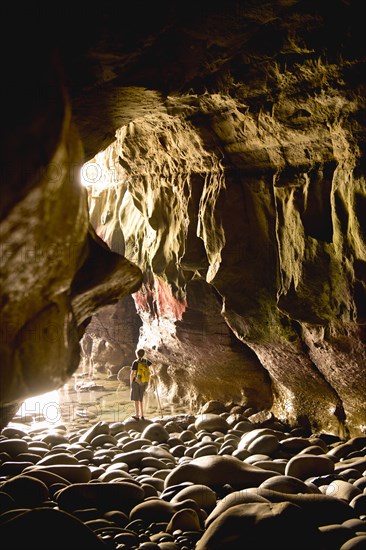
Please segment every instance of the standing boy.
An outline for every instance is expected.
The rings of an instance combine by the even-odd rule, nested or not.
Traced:
[[[144,349],[138,349],[136,353],[136,358],[132,364],[130,375],[131,399],[135,404],[135,414],[132,418],[136,420],[144,420],[143,409],[143,400],[144,394],[149,382],[150,376],[150,367],[153,363],[144,357],[145,353]]]

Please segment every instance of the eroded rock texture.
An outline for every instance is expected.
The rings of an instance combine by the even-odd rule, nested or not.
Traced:
[[[136,314],[142,323],[139,345],[144,345],[159,367],[162,390],[171,398],[198,404],[207,399],[244,402],[258,408],[270,408],[280,419],[346,435],[366,432],[365,322],[366,206],[365,163],[365,58],[361,1],[276,0],[247,1],[237,2],[144,5],[144,20],[138,14],[142,7],[136,2],[128,19],[120,5],[88,6],[86,26],[82,2],[71,14],[66,9],[58,16],[68,21],[68,40],[57,37],[66,85],[70,95],[72,120],[79,131],[90,171],[86,171],[91,226],[119,261],[129,260],[144,272],[143,284],[136,293],[130,278],[123,292],[132,292]],[[111,301],[110,291],[93,290],[98,281],[85,281],[85,274],[95,273],[92,262],[83,272],[79,261],[70,271],[80,270],[56,292],[58,305],[69,287],[74,293],[71,307],[80,313],[75,325],[84,325],[94,307]],[[64,235],[78,234],[80,251],[88,228],[84,204],[82,229],[68,228]],[[133,348],[130,331],[126,329],[126,341],[121,337],[120,351],[130,358]],[[106,315],[123,324],[123,313]],[[121,287],[110,279],[115,299]],[[68,216],[80,219],[67,205]],[[44,306],[37,303],[34,310],[42,311]]]
[[[24,72],[17,66],[5,65],[5,90],[7,94],[6,114],[1,130],[4,147],[2,151],[2,190],[0,228],[1,250],[0,266],[1,288],[0,312],[1,328],[0,352],[1,356],[0,387],[1,425],[5,423],[24,399],[60,387],[79,366],[79,340],[91,315],[104,305],[115,302],[141,285],[141,270],[121,256],[113,253],[95,233],[89,222],[87,196],[80,184],[79,172],[84,159],[83,147],[71,113],[69,94],[64,81],[62,66],[51,46],[48,52],[41,40],[51,37],[37,26],[33,28],[28,20],[24,26],[16,17],[17,26],[12,28],[15,34],[11,43],[20,35],[29,48],[23,52]],[[32,35],[37,29],[41,34],[37,37]]]

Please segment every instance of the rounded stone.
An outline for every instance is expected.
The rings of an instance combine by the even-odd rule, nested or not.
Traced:
[[[190,430],[185,430],[181,432],[179,436],[180,438],[183,442],[187,442],[193,440],[195,440],[196,436],[196,434],[194,431]]]
[[[270,459],[271,458],[267,455],[259,454],[252,454],[247,457],[244,460],[245,463],[248,464],[252,465],[260,461],[269,461]]]
[[[146,482],[142,482],[141,485],[142,489],[144,490],[145,498],[145,499],[152,496],[158,496],[158,492],[156,488],[151,484]]]
[[[342,471],[340,475],[341,475],[341,477],[347,480],[356,480],[362,477],[362,475],[360,471],[354,468],[349,468],[347,469]]]
[[[13,498],[17,507],[35,507],[41,505],[48,497],[49,493],[47,485],[40,480],[26,475],[20,475],[12,478],[4,482],[1,488],[1,491],[6,493]]]
[[[342,443],[332,448],[327,452],[327,456],[329,456],[337,460],[348,456],[351,452],[355,450],[353,446],[351,444],[347,443]]]
[[[18,475],[23,472],[29,468],[33,466],[33,462],[27,461],[22,461],[12,460],[3,462],[0,466],[0,476],[9,478]]]
[[[325,451],[324,450],[323,448],[317,445],[311,445],[308,447],[306,447],[300,451],[299,451],[298,455],[306,454],[319,455],[323,455]]]
[[[366,456],[362,456],[364,457],[355,457],[351,459],[350,458],[344,459],[336,463],[334,467],[334,471],[339,474],[343,474],[341,473],[345,470],[348,470],[349,468],[353,468],[357,469],[363,476],[366,469]]]
[[[115,462],[111,464],[108,465],[106,469],[107,472],[115,470],[121,470],[125,472],[128,472],[128,465],[124,462],[120,461],[122,462]]]
[[[310,492],[309,488],[304,482],[297,478],[292,476],[284,475],[278,475],[280,476],[270,478],[264,481],[260,486],[260,488],[265,488],[269,489],[283,493],[292,494],[296,494],[301,493],[305,494]]]
[[[354,486],[355,486],[361,490],[361,491],[366,489],[366,477],[364,474],[363,476],[359,478],[354,482]]]
[[[221,446],[219,451],[218,452],[219,455],[232,455],[233,453],[236,449],[237,448],[230,444],[225,444]]]
[[[366,494],[358,494],[360,495],[356,495],[350,502],[350,505],[355,511],[358,516],[365,516],[366,514]]]
[[[151,441],[149,439],[143,438],[145,439],[138,439],[130,441],[124,443],[122,448],[123,452],[129,452],[135,450],[140,449],[145,445],[150,445]]]
[[[142,501],[145,497],[144,491],[140,485],[124,480],[117,483],[104,482],[92,483],[77,483],[69,486],[61,490],[57,495],[56,501],[60,509],[70,512],[74,510],[85,508],[95,507],[102,511],[115,510],[119,510],[125,513],[129,513],[132,508]]]
[[[269,434],[265,434],[257,437],[250,443],[248,447],[248,451],[254,454],[262,454],[271,456],[278,448],[279,444],[278,438],[274,435]]]
[[[8,453],[11,457],[15,457],[20,454],[28,451],[28,443],[24,439],[18,438],[14,438],[12,439],[8,439],[0,440],[0,453]]]
[[[357,532],[366,531],[366,522],[358,518],[354,518],[346,521],[342,523],[344,524],[343,525],[351,529],[354,533]]]
[[[224,412],[226,412],[226,408],[225,404],[219,401],[215,400],[210,400],[201,407],[201,414],[213,414],[218,415]]]
[[[229,494],[222,499],[218,501],[216,506],[208,516],[205,521],[205,526],[206,528],[217,518],[226,510],[233,506],[236,506],[241,504],[262,503],[268,503],[269,500],[253,491],[250,489],[243,489],[245,490],[235,491]]]
[[[337,524],[318,527],[322,535],[322,539],[324,548],[337,549],[339,548],[347,541],[353,536],[352,530],[343,525]]]
[[[33,468],[27,471],[26,475],[40,480],[46,484],[48,488],[49,487],[54,484],[69,485],[70,483],[69,481],[59,475],[55,473],[42,468],[38,469]]]
[[[162,550],[181,550],[181,549],[175,542],[171,541],[161,541],[159,544],[159,549]]]
[[[278,474],[274,472],[270,472],[245,463],[238,459],[231,456],[204,456],[192,460],[188,463],[179,465],[169,474],[165,480],[165,487],[178,484],[185,481],[191,481],[194,483],[201,483],[212,488],[228,484],[235,488],[257,487],[266,479]]]
[[[276,435],[275,430],[268,428],[255,428],[243,434],[238,444],[238,450],[246,449],[247,451],[252,441],[253,443],[256,439],[265,435]],[[281,433],[281,437],[283,437],[282,435]]]
[[[361,494],[361,490],[350,483],[346,481],[338,479],[335,479],[328,485],[325,494],[350,502],[356,496]]]
[[[276,462],[272,460],[260,460],[255,462],[254,462],[253,466],[254,465],[263,469],[264,469],[276,472],[283,475],[285,474],[286,462]]]
[[[101,434],[109,434],[110,432],[110,428],[109,426],[106,422],[100,421],[95,424],[89,428],[80,436],[79,441],[79,442],[83,443],[84,442],[90,443],[95,437]]]
[[[114,469],[115,470],[106,471],[99,476],[98,479],[103,482],[106,482],[118,479],[119,480],[121,480],[125,478],[132,479],[132,476],[124,470]]]
[[[195,451],[193,455],[193,458],[198,458],[202,456],[215,455],[216,455],[218,451],[216,446],[212,444],[208,444],[202,446]]]
[[[155,441],[159,443],[163,443],[168,441],[170,436],[168,431],[161,424],[157,423],[152,423],[145,428],[142,433],[141,437],[150,441],[151,442]]]
[[[98,447],[102,447],[107,444],[116,445],[117,445],[118,441],[115,437],[110,434],[99,434],[90,440],[90,445],[95,448]]]
[[[347,520],[355,517],[355,512],[346,501],[328,495],[311,493],[307,494],[286,494],[264,488],[255,488],[256,494],[263,496],[273,503],[281,502],[285,500],[301,507],[309,518],[310,516],[313,522],[319,526],[324,525],[338,523],[342,523]]]
[[[184,455],[186,448],[183,444],[179,444],[171,448],[170,451],[173,456],[178,458],[184,456]]]
[[[28,468],[30,472],[31,471],[44,470],[55,474],[65,479],[71,483],[81,483],[90,481],[91,477],[91,472],[88,466],[84,465],[74,464],[67,464],[61,465],[55,464],[40,466],[38,464]],[[28,469],[27,467],[23,473],[27,473]]]
[[[255,549],[278,548],[282,550],[292,550],[296,548],[321,548],[320,533],[309,517],[299,507],[287,502],[274,503],[258,503],[234,505],[223,512],[210,524],[201,538],[196,545],[196,550],[209,550],[225,548],[251,548]]]
[[[153,457],[146,457],[141,460],[141,467],[153,467],[157,469],[165,468],[166,464],[160,459]]]
[[[319,476],[329,474],[334,471],[334,462],[329,458],[323,455],[307,455],[298,455],[291,458],[286,465],[285,474],[291,476],[304,480],[311,476]]]
[[[90,461],[93,457],[93,451],[90,449],[84,449],[77,451],[74,456],[78,461],[83,460],[88,460]]]
[[[53,548],[59,550],[66,548],[76,548],[92,550],[105,550],[106,546],[96,534],[81,521],[72,515],[57,509],[46,507],[24,511],[8,521],[1,526],[1,534],[2,540],[7,540],[6,548],[10,550],[31,549],[36,548],[42,550]]]
[[[221,432],[226,433],[229,428],[230,427],[225,418],[217,414],[211,413],[207,413],[198,415],[194,424],[197,431],[201,430],[205,430],[212,433],[212,432],[217,431]]]
[[[26,431],[17,426],[13,425],[14,426],[8,425],[1,430],[1,435],[8,439],[21,439],[25,437],[28,435]]]
[[[340,547],[340,550],[365,550],[366,546],[366,535],[358,535],[358,536],[351,538]]]
[[[64,435],[60,433],[48,433],[40,440],[51,445],[52,447],[63,443],[67,443],[69,442],[68,438]]]
[[[244,433],[248,432],[252,430],[254,426],[249,420],[241,420],[236,424],[234,425],[234,429]]]
[[[167,502],[158,498],[152,498],[134,506],[131,510],[129,516],[131,521],[138,519],[140,519],[146,522],[150,523],[158,521],[163,522],[169,522],[171,518],[175,512],[174,506],[169,502]]]
[[[78,459],[74,456],[70,454],[66,453],[60,453],[55,453],[51,455],[47,455],[40,460],[39,460],[37,464],[38,466],[55,464],[53,465],[70,464],[79,464],[79,463]]]
[[[188,531],[199,531],[201,528],[200,524],[200,520],[195,510],[186,508],[175,512],[175,513],[170,520],[166,529],[167,533],[172,533],[177,530]]]
[[[216,501],[217,497],[215,492],[209,487],[205,485],[199,484],[195,484],[190,486],[182,488],[179,492],[175,494],[171,500],[172,504],[173,503],[181,502],[187,499],[194,500],[198,505],[201,508],[207,512],[211,512],[216,505]]]

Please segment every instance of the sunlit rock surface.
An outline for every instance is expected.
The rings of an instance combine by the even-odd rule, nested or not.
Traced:
[[[36,39],[25,56],[24,63],[30,62],[28,56],[35,55],[39,63],[32,72],[28,66],[23,76],[18,72],[12,81],[6,80],[6,90],[16,83],[24,87],[24,104],[18,105],[18,90],[10,95],[2,133],[2,141],[6,143],[2,165],[2,193],[0,227],[1,251],[0,263],[1,295],[0,307],[1,333],[0,403],[1,413],[0,423],[4,425],[23,399],[60,387],[77,368],[80,360],[79,340],[92,314],[106,304],[115,302],[141,286],[141,270],[122,256],[113,253],[96,234],[89,222],[87,196],[80,183],[79,173],[84,157],[83,146],[72,118],[70,102],[61,67],[52,53],[44,53]]]
[[[128,372],[131,364],[135,357],[136,344],[139,338],[139,330],[142,322],[136,311],[135,303],[131,296],[127,296],[117,302],[117,304],[104,307],[98,314],[93,316],[81,341],[82,360],[81,365],[83,371],[90,376],[96,375],[96,371],[105,372],[116,380],[119,369],[124,366],[128,366]]]
[[[137,344],[145,347],[158,366],[162,390],[173,400],[201,403],[208,399],[248,403],[256,409],[270,409],[281,420],[343,435],[364,433],[366,427],[365,324],[366,320],[365,131],[365,56],[360,2],[279,0],[275,2],[224,2],[223,6],[163,3],[146,8],[145,17],[124,18],[123,7],[88,7],[87,26],[82,2],[70,19],[66,9],[58,15],[68,20],[68,40],[57,37],[71,102],[72,119],[78,129],[90,170],[86,171],[91,226],[113,254],[124,256],[143,271],[143,285],[137,291],[129,278],[122,294],[133,293],[126,320],[123,308],[108,311],[105,329],[92,361],[128,364]],[[93,272],[93,263],[86,262],[74,281],[63,281],[62,290],[56,292],[57,315],[63,315],[67,290],[79,283],[83,295],[71,297],[75,323],[82,326],[94,308],[116,300],[119,291],[116,280],[104,289],[99,275],[86,282],[85,274]],[[83,250],[88,224],[85,205],[81,207],[83,224],[65,199],[65,208],[75,222],[62,230]],[[109,335],[114,325],[133,318],[133,308],[137,316],[131,328],[114,348]],[[108,357],[102,349],[109,342],[114,351]],[[94,268],[109,255],[105,248]],[[114,260],[109,257],[109,269],[116,274]],[[21,206],[23,188],[14,199]],[[95,325],[87,333],[95,342]],[[35,303],[35,310],[43,311],[43,303]],[[63,280],[63,271],[57,270],[57,278]],[[89,236],[92,249],[97,242]],[[11,379],[5,387],[18,384]]]
[[[273,390],[273,411],[280,417],[293,422],[302,422],[345,433],[344,420],[351,424],[363,421],[365,388],[362,303],[354,289],[363,286],[345,252],[355,258],[363,245],[363,232],[353,205],[365,186],[360,178],[353,193],[347,189],[358,152],[345,145],[343,153],[332,146],[332,133],[324,113],[324,102],[318,98],[312,99],[313,121],[297,128],[273,114],[253,115],[241,112],[239,101],[215,95],[189,98],[189,124],[185,115],[167,115],[154,122],[142,119],[118,132],[116,142],[94,160],[101,171],[99,191],[96,185],[91,192],[91,220],[100,236],[142,267],[146,274],[145,286],[134,296],[137,310],[144,323],[144,335],[141,342],[157,351],[152,354],[162,366],[161,377],[169,393],[177,397],[204,399],[218,397],[228,400],[252,399],[256,406],[269,406],[269,395]],[[353,232],[344,235],[336,199],[343,196]],[[225,157],[220,159],[212,145],[219,131]],[[116,182],[110,184],[102,174],[112,172]],[[226,346],[219,341],[222,332],[226,333]],[[337,127],[338,135],[346,135],[346,128]],[[194,107],[196,124],[192,124],[191,111]],[[210,134],[210,139],[202,140],[203,131]],[[210,327],[216,318],[218,330]],[[283,89],[283,103],[289,90]]]

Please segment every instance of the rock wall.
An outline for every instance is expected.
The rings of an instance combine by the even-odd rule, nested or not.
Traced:
[[[1,284],[0,317],[1,332],[0,347],[1,360],[0,375],[0,426],[5,425],[25,398],[59,388],[78,367],[80,356],[79,341],[92,314],[105,304],[112,303],[135,290],[141,285],[142,275],[139,268],[119,255],[111,252],[105,244],[95,233],[89,221],[87,197],[85,189],[81,187],[79,174],[84,158],[83,146],[72,116],[70,100],[60,60],[52,47],[45,52],[42,39],[50,39],[48,32],[32,37],[35,29],[20,21],[8,48],[18,36],[28,45],[23,54],[24,72],[7,61],[4,67],[4,89],[7,98],[6,111],[1,130],[3,147],[2,156],[0,230],[0,274]]]
[[[273,399],[272,412],[292,424],[300,422],[339,433],[363,432],[365,415],[364,282],[358,270],[365,260],[365,238],[358,204],[365,195],[365,181],[359,170],[360,150],[352,135],[352,121],[361,108],[364,100],[345,100],[343,92],[324,88],[309,98],[303,79],[326,79],[336,69],[319,62],[309,64],[297,73],[275,69],[278,99],[269,112],[250,113],[239,93],[235,97],[216,94],[180,98],[179,111],[175,99],[166,102],[167,114],[156,117],[145,117],[118,131],[115,143],[93,160],[101,169],[100,189],[92,188],[91,221],[110,246],[119,241],[125,256],[139,264],[145,273],[144,288],[133,296],[144,325],[140,343],[148,348],[161,367],[161,376],[168,395],[190,401],[214,398],[238,401],[250,400],[255,407],[268,407]],[[215,322],[225,334],[226,344],[219,343]],[[113,184],[105,182],[110,170],[116,176]]]
[[[116,379],[119,370],[124,366],[130,366],[135,358],[135,348],[139,338],[139,332],[142,322],[137,314],[134,299],[130,296],[126,296],[113,305],[103,307],[97,314],[93,315],[89,323],[81,340],[81,362],[79,370],[91,378],[96,375],[96,371],[106,372],[112,377]]]

